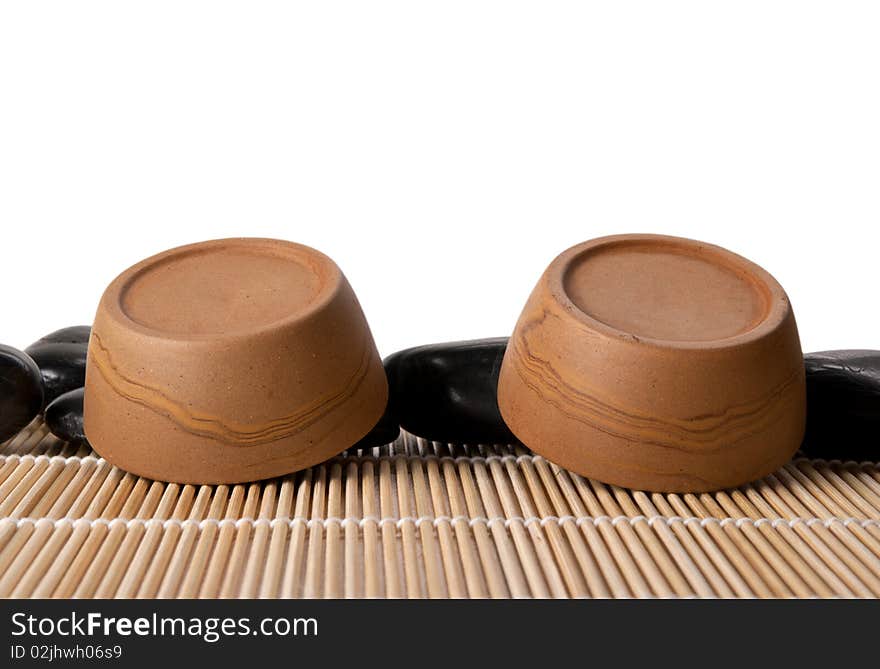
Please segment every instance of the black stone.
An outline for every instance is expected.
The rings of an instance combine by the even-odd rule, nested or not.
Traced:
[[[51,433],[63,441],[72,442],[84,442],[85,438],[83,422],[83,409],[84,387],[63,394],[48,405],[45,411],[45,422]]]
[[[91,326],[71,326],[57,330],[43,337],[33,344],[28,348],[39,346],[45,344],[88,344],[91,331]]]
[[[40,369],[44,387],[44,400],[47,405],[60,395],[84,385],[88,342],[91,329],[87,326],[73,326],[50,333],[28,347],[26,351],[34,360]]]
[[[502,420],[497,401],[498,375],[509,338],[495,338],[422,346],[397,352],[385,359],[384,364],[389,381],[392,409],[404,429],[416,435],[439,442],[478,444],[507,444],[518,442]]]
[[[807,425],[806,434],[801,450],[805,455],[828,459],[880,461],[880,351],[864,350],[840,350],[805,354],[807,397]]]
[[[0,442],[13,436],[30,423],[43,407],[43,391],[40,372],[35,362],[25,353],[9,346],[0,345]]]
[[[384,446],[396,440],[400,432],[400,426],[389,402],[383,415],[375,427],[364,437],[349,450],[356,450],[367,449],[379,446]]]

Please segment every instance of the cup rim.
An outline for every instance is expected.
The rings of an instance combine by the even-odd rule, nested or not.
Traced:
[[[631,233],[600,237],[572,246],[557,256],[550,264],[545,272],[544,279],[553,299],[564,308],[565,312],[591,330],[616,341],[648,346],[659,349],[713,351],[742,347],[761,339],[781,327],[792,310],[789,298],[780,284],[771,274],[755,263],[720,246],[682,237],[643,233]],[[631,333],[604,322],[586,312],[571,299],[565,285],[567,275],[584,256],[601,248],[632,243],[645,243],[683,249],[704,259],[724,265],[757,287],[766,299],[766,309],[757,322],[748,329],[726,337],[706,340],[686,340],[666,339]]]
[[[165,341],[198,342],[237,341],[273,332],[306,320],[330,304],[342,288],[345,280],[341,270],[331,258],[318,250],[306,245],[279,239],[256,237],[232,237],[203,241],[171,248],[144,259],[123,271],[112,280],[101,299],[98,310],[127,330],[148,338]],[[263,251],[278,257],[296,258],[311,266],[321,280],[314,296],[306,305],[276,320],[226,332],[190,333],[171,332],[152,327],[133,318],[122,305],[128,290],[139,277],[161,264],[179,257],[230,247],[241,247],[251,251]]]

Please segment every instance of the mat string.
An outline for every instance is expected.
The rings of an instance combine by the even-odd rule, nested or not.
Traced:
[[[540,462],[553,463],[537,454],[473,456],[444,456],[432,454],[397,454],[361,455],[339,455],[327,460],[324,464],[341,463],[355,463],[385,461],[430,461],[460,463],[488,463],[495,462],[520,464],[524,462]],[[102,463],[106,460],[98,456],[75,456],[19,454],[0,454],[0,461],[49,462],[61,462]],[[861,467],[876,467],[878,463],[870,461],[862,461],[798,457],[791,460],[793,464],[802,463],[817,465]]]
[[[313,518],[298,517],[288,518],[255,518],[183,520],[177,519],[134,519],[37,518],[1,519],[0,526],[12,525],[18,528],[28,525],[40,526],[107,526],[179,528],[194,527],[200,529],[210,526],[215,527],[266,526],[270,527],[303,525],[309,528],[318,527],[354,525],[361,528],[370,523],[380,526],[390,524],[398,528],[408,524],[419,527],[425,523],[435,527],[441,524],[453,525],[465,522],[468,526],[501,524],[507,529],[514,524],[526,527],[535,523],[542,527],[572,523],[578,526],[585,524],[599,525],[603,523],[635,525],[639,523],[672,525],[677,523],[694,524],[704,527],[711,525],[741,527],[745,525],[757,527],[765,525],[775,528],[781,526],[793,527],[798,525],[831,527],[835,525],[867,527],[880,527],[880,520],[852,518],[796,518],[792,519],[710,518],[667,516],[615,516],[577,517],[573,516],[519,517],[503,517],[431,516],[392,518],[381,518],[374,516],[366,516],[361,518],[341,517]]]

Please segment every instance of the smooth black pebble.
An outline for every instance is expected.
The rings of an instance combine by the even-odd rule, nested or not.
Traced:
[[[497,401],[497,385],[502,360],[507,346],[508,338],[494,338],[414,347],[393,354],[383,361],[389,381],[392,409],[404,429],[416,435],[435,441],[450,443],[485,444],[507,444],[518,442],[502,420]]]
[[[41,372],[44,388],[44,400],[47,404],[66,392],[84,386],[88,344],[91,328],[87,326],[74,326],[55,331],[35,342],[25,350],[36,362]]]
[[[827,459],[880,461],[880,351],[866,350],[838,350],[805,354],[805,361],[807,396],[807,430],[801,449],[805,455]]]
[[[48,344],[79,344],[88,345],[92,327],[83,325],[84,326],[71,326],[54,331],[35,342],[32,347]]]
[[[43,390],[40,371],[35,362],[25,353],[9,346],[0,345],[0,443],[18,433],[23,428],[38,414],[43,405]]]
[[[85,442],[83,411],[84,388],[79,388],[59,396],[46,407],[45,414],[45,422],[51,433],[63,441],[72,442]]]

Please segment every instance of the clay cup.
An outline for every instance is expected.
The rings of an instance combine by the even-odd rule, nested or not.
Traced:
[[[227,239],[189,245],[160,253],[126,270],[111,283],[100,301],[89,344],[84,404],[85,435],[93,448],[111,463],[137,475],[169,482],[200,484],[238,483],[278,476],[314,465],[352,446],[377,423],[386,407],[388,392],[384,371],[365,317],[348,282],[332,259],[311,248],[290,242],[265,239]]]
[[[550,264],[532,293],[520,317],[503,360],[497,391],[502,417],[515,435],[529,448],[573,472],[618,486],[661,492],[702,492],[737,486],[769,474],[789,460],[802,443],[805,421],[805,371],[797,329],[789,299],[775,279],[759,266],[725,249],[692,240],[654,235],[622,235],[593,240],[566,250]]]

